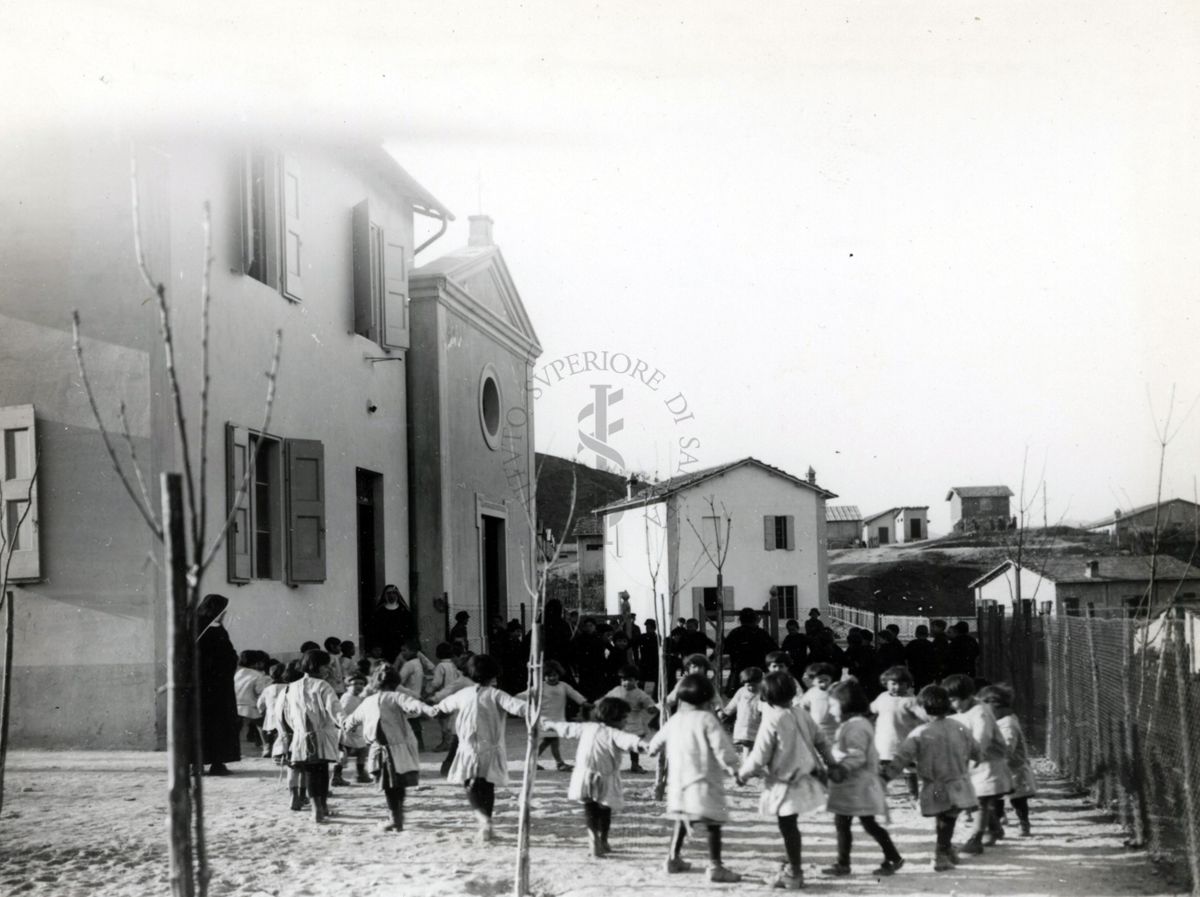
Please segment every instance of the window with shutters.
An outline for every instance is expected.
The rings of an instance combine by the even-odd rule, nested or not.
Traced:
[[[325,581],[324,460],[322,443],[313,440],[281,439],[227,424],[227,498],[234,520],[227,537],[228,581],[242,584],[254,579],[286,581],[291,584]],[[253,470],[246,477],[253,456]]]
[[[246,154],[243,162],[242,185],[243,270],[245,274],[273,288],[278,289],[290,300],[299,301],[304,298],[303,275],[307,252],[302,233],[303,211],[305,205],[299,166],[294,158],[261,151],[251,151]]]
[[[794,550],[794,515],[764,515],[764,550]]]
[[[409,347],[407,268],[406,250],[398,229],[388,229],[383,226],[381,213],[366,199],[353,209],[354,310],[355,332],[386,348],[405,349]]]
[[[8,562],[8,578],[13,582],[37,580],[41,578],[40,543],[38,526],[36,414],[32,405],[0,407],[0,546],[0,560]]]

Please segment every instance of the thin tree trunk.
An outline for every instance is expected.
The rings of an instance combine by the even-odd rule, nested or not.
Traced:
[[[530,893],[530,851],[531,801],[534,782],[536,775],[543,665],[542,628],[541,612],[544,605],[544,596],[535,596],[534,621],[531,628],[530,653],[528,668],[528,691],[526,715],[527,735],[521,789],[519,795],[518,824],[517,867],[514,885],[514,897],[523,897]]]
[[[165,549],[166,584],[170,603],[167,617],[168,677],[167,681],[169,825],[169,879],[173,897],[192,897],[195,893],[195,876],[192,834],[193,811],[190,777],[193,735],[191,701],[193,676],[192,661],[193,649],[186,577],[187,553],[184,530],[181,475],[168,473],[162,475],[163,520],[167,522]]]
[[[669,675],[665,645],[664,625],[670,626],[670,622],[664,597],[655,595],[654,600],[659,619],[657,625],[657,647],[659,660],[658,685],[659,723],[660,728],[665,725],[668,718],[668,711],[666,699]],[[660,751],[656,757],[654,794],[657,801],[662,801],[665,794],[666,780],[666,765],[665,752]]]
[[[0,698],[0,812],[2,812],[4,795],[4,779],[9,739],[9,725],[11,702],[11,684],[13,669],[14,627],[14,593],[8,590],[4,596],[4,646],[3,689]]]

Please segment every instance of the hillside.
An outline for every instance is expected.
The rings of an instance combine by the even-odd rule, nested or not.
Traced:
[[[973,613],[973,596],[967,584],[1007,558],[1016,534],[1007,532],[953,535],[908,545],[892,545],[866,549],[846,549],[829,551],[830,599],[832,603],[896,614],[949,615]],[[1108,540],[1080,530],[1061,527],[1048,532],[1030,531],[1026,544],[1034,544],[1041,555],[1048,552],[1056,556],[1085,556],[1106,553]]]
[[[537,513],[539,530],[551,529],[556,538],[560,537],[569,512],[573,471],[576,483],[576,501],[573,521],[577,522],[594,509],[626,496],[626,482],[624,476],[595,469],[567,459],[537,452],[535,463],[539,473],[537,492]]]

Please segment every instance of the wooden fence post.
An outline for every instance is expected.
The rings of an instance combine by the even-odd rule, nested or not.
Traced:
[[[1179,734],[1178,740],[1181,752],[1183,783],[1182,789],[1185,810],[1184,821],[1189,869],[1191,877],[1191,894],[1200,894],[1200,834],[1197,830],[1200,821],[1197,817],[1197,798],[1195,792],[1194,764],[1189,701],[1189,689],[1190,671],[1187,665],[1189,651],[1186,641],[1186,618],[1181,613],[1178,619],[1164,619],[1164,625],[1171,625],[1173,640],[1163,639],[1164,650],[1173,641],[1174,666],[1176,679],[1176,716]]]

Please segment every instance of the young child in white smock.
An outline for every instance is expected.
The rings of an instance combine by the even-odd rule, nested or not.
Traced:
[[[409,695],[398,690],[400,678],[394,667],[383,665],[372,676],[373,693],[364,697],[354,710],[342,722],[345,739],[362,739],[369,744],[367,766],[385,797],[392,821],[384,826],[385,831],[402,831],[404,826],[403,808],[407,789],[418,785],[420,760],[415,736],[408,722],[411,717],[431,714],[431,708]]]
[[[985,846],[993,845],[1004,833],[999,821],[999,807],[1003,796],[1012,790],[1012,779],[1008,764],[1008,749],[998,727],[991,707],[976,700],[974,679],[964,674],[953,674],[942,681],[955,711],[953,718],[967,727],[979,748],[981,759],[971,764],[971,780],[979,805],[970,836],[960,847],[961,852],[969,854],[981,854]]]
[[[1028,799],[1037,793],[1036,779],[1029,758],[1022,727],[1012,708],[1013,696],[1012,689],[1005,685],[992,685],[981,689],[978,695],[979,700],[992,708],[1001,734],[1008,748],[1008,763],[1012,781],[1012,790],[1008,796],[1019,821],[1020,833],[1024,838],[1031,835]],[[1002,815],[1004,798],[1001,797],[997,809]]]
[[[759,696],[759,687],[763,681],[763,671],[756,666],[744,668],[739,675],[741,685],[730,700],[718,715],[724,722],[732,718],[734,722],[732,737],[743,761],[754,745],[760,723],[761,715]]]
[[[638,679],[640,671],[636,665],[628,664],[620,668],[621,683],[610,690],[605,696],[622,700],[629,706],[630,710],[624,723],[624,730],[645,739],[649,733],[648,720],[657,706],[653,699],[639,685]],[[639,760],[638,750],[630,750],[630,773],[643,773]]]
[[[472,655],[467,664],[467,675],[473,684],[464,687],[440,701],[431,709],[432,713],[457,713],[456,726],[458,749],[446,774],[448,781],[463,785],[478,822],[480,842],[486,843],[493,840],[492,817],[494,812],[495,786],[508,781],[505,741],[505,714],[524,715],[526,703],[494,687],[499,667],[489,655]]]
[[[808,711],[828,741],[832,742],[838,726],[838,722],[831,712],[829,691],[840,676],[840,671],[831,664],[821,662],[808,665],[805,671],[805,678],[810,684],[798,704]]]
[[[721,857],[721,827],[729,818],[724,779],[737,772],[737,755],[735,747],[714,713],[707,712],[714,699],[713,683],[704,675],[688,674],[681,679],[674,690],[678,703],[678,711],[668,719],[650,743],[650,753],[665,750],[667,761],[667,815],[676,821],[665,869],[669,873],[685,872],[690,866],[681,856],[683,844],[693,826],[704,826],[706,830],[709,862],[707,876],[712,882],[733,882],[741,880],[741,876],[724,866]]]
[[[875,716],[875,745],[881,762],[886,763],[892,760],[896,750],[910,732],[924,721],[920,713],[916,697],[910,693],[914,682],[906,666],[892,666],[880,674],[880,683],[886,689],[871,702],[870,710]],[[919,794],[919,784],[916,773],[909,771],[905,776],[911,797],[916,800]]]
[[[564,670],[557,661],[549,660],[544,665],[541,699],[541,718],[544,723],[550,721],[565,722],[568,700],[583,708],[592,706],[582,694],[566,683],[560,680]],[[556,763],[557,771],[572,771],[572,765],[565,762],[561,754],[558,733],[550,729],[543,736],[538,749],[538,758],[548,747]],[[515,696],[519,699],[527,700],[529,694],[527,689]]]
[[[766,675],[761,684],[761,720],[753,746],[743,760],[737,776],[739,783],[760,774],[764,775],[764,784],[759,806],[760,814],[776,820],[784,843],[786,858],[779,871],[768,883],[775,888],[798,890],[803,886],[800,832],[798,826],[798,816],[820,808],[825,805],[826,789],[817,775],[823,775],[825,765],[832,760],[822,734],[807,712],[795,704],[796,682],[787,671],[776,671]]]
[[[938,686],[925,686],[918,695],[919,705],[929,721],[915,728],[902,743],[885,769],[885,774],[889,777],[899,775],[906,766],[914,766],[922,784],[918,803],[923,816],[934,817],[936,838],[933,869],[938,872],[952,870],[959,860],[953,845],[954,830],[960,811],[975,807],[977,803],[969,772],[970,762],[980,756],[979,749],[967,728],[957,721],[947,718],[951,710],[950,699],[945,689]]]
[[[542,721],[544,726],[562,736],[579,739],[574,768],[568,788],[568,798],[582,802],[593,856],[602,857],[612,852],[609,836],[613,811],[623,807],[623,789],[620,771],[622,754],[626,751],[633,753],[646,750],[648,746],[637,733],[622,730],[632,709],[623,699],[606,696],[598,701],[593,712],[594,721],[579,723],[549,720]]]
[[[868,699],[860,684],[852,678],[835,685],[830,692],[830,710],[839,723],[831,749],[835,765],[831,767],[827,810],[833,814],[837,836],[837,862],[823,871],[828,875],[843,876],[851,873],[852,819],[857,816],[862,827],[879,845],[883,852],[883,862],[873,873],[878,876],[893,874],[904,862],[885,827],[875,819],[880,816],[887,822],[886,795],[880,775],[879,756],[876,750],[873,727],[866,717],[869,712]]]

